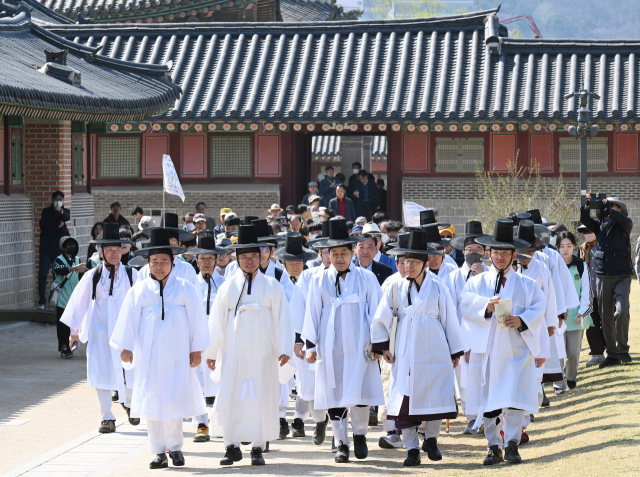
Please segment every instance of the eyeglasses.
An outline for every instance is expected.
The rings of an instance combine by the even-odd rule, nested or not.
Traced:
[[[422,266],[420,265],[424,262],[418,260],[412,259],[406,259],[406,257],[404,263],[405,267],[409,266],[410,268],[417,267]]]
[[[465,253],[472,254],[472,253],[479,254],[484,254],[484,250],[480,249],[481,248],[473,249],[469,248],[465,248],[464,251]]]
[[[499,251],[491,250],[491,255],[494,256],[502,258],[508,258],[512,256],[513,252],[511,251]]]
[[[261,247],[260,250],[261,253],[268,253],[269,251],[268,247]]]
[[[225,253],[224,254],[220,254],[219,253],[218,258],[229,258],[231,255],[231,253]]]
[[[214,258],[207,258],[199,257],[198,260],[200,262],[206,263],[215,262],[216,259]]]

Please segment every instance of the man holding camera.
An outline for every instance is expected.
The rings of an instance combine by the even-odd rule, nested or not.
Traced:
[[[630,238],[633,222],[628,218],[627,206],[615,196],[600,200],[598,195],[591,201],[591,195],[587,194],[587,204],[581,207],[580,222],[596,235],[595,261],[597,298],[607,350],[607,358],[600,364],[600,368],[631,362],[631,358],[629,354],[628,333],[630,316],[629,311],[629,298],[631,282],[632,266]],[[595,210],[598,218],[594,219],[590,215],[590,210]]]

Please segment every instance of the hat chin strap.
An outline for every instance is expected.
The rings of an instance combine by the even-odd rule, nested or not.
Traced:
[[[513,253],[508,265],[503,269],[498,268],[494,263],[492,259],[491,264],[498,270],[498,274],[494,291],[494,295],[497,296],[501,289],[505,273],[512,265],[513,261]]]
[[[168,278],[171,272],[174,267],[174,264],[172,260],[171,264],[171,268],[169,272],[163,279],[159,279],[156,277],[151,273],[150,272],[150,277],[154,280],[158,281],[160,290],[160,294],[162,305],[162,320],[164,321],[165,314],[164,307],[164,299],[163,292],[164,286],[162,282]]]
[[[414,280],[414,278],[409,278],[409,285],[408,289],[407,294],[408,305],[411,306],[412,305],[410,293],[411,289],[411,284],[414,284],[419,294],[421,285],[420,286],[416,280],[421,275],[424,273],[428,258],[427,260],[423,261],[423,265],[419,273]],[[426,273],[424,278],[426,279]]]

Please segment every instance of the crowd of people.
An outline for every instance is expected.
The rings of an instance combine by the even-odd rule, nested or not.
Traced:
[[[520,447],[529,441],[532,422],[540,407],[552,404],[546,393],[563,394],[578,387],[582,343],[585,330],[591,356],[586,365],[604,368],[630,362],[628,339],[630,286],[632,271],[630,237],[632,226],[625,204],[615,197],[582,207],[578,238],[563,225],[546,221],[538,209],[514,212],[490,225],[471,220],[460,234],[433,209],[420,212],[420,223],[412,226],[388,219],[377,207],[374,187],[358,188],[360,205],[346,195],[353,185],[335,181],[329,168],[321,198],[312,182],[306,204],[284,208],[274,203],[265,212],[266,218],[236,215],[231,208],[220,209],[218,226],[202,204],[182,218],[166,212],[160,225],[136,206],[136,231],[121,214],[121,205],[114,201],[108,218],[94,226],[88,260],[79,260],[77,241],[59,230],[59,256],[53,257],[57,298],[59,350],[63,358],[71,358],[80,341],[87,344],[87,381],[97,392],[101,415],[100,433],[116,432],[112,402],[120,402],[133,426],[145,418],[152,455],[151,469],[184,465],[182,418],[193,418],[197,426],[194,442],[209,442],[212,428],[221,429],[226,451],[219,464],[232,465],[243,458],[242,446],[250,446],[251,465],[264,465],[270,441],[306,437],[305,420],[313,421],[313,444],[324,445],[330,423],[333,458],[338,464],[368,457],[367,429],[381,421],[386,434],[377,443],[382,449],[406,448],[405,466],[420,465],[423,451],[431,462],[444,459],[437,445],[443,424],[464,414],[467,422],[464,434],[485,435],[487,455],[482,464],[521,463]],[[60,229],[69,212],[61,206],[57,191],[42,224]],[[374,184],[365,171],[353,168],[360,185]],[[293,422],[286,418],[293,397]]]

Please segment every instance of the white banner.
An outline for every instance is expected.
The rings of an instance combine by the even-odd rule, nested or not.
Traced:
[[[415,203],[406,201],[403,204],[404,223],[408,226],[413,226],[420,227],[420,212],[427,209]]]
[[[163,157],[163,190],[168,193],[178,196],[182,199],[183,203],[185,200],[185,196],[182,189],[177,173],[170,157],[170,156],[165,154]]]

